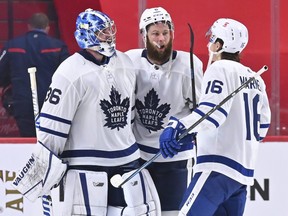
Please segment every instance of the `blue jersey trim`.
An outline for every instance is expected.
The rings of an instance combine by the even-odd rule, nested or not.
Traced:
[[[63,123],[71,125],[71,121],[66,119],[65,119],[55,116],[45,113],[40,113],[40,117],[44,117],[49,119]]]
[[[223,156],[215,155],[206,155],[204,156],[198,156],[197,159],[197,164],[208,163],[218,163],[223,164],[237,171],[243,175],[249,177],[253,177],[254,175],[254,170],[248,169],[244,167],[239,163],[229,158]]]
[[[213,108],[217,105],[214,104],[209,102],[203,102],[199,104],[200,105],[198,106],[203,105]],[[228,113],[221,107],[220,106],[217,110],[219,111],[227,117],[228,115]]]
[[[155,148],[147,146],[137,143],[139,147],[140,150],[145,152],[148,153],[152,154],[156,154],[161,150],[159,148]]]
[[[39,126],[41,127],[38,127],[40,131],[44,131],[43,132],[51,134],[57,136],[64,138],[68,138],[68,134],[66,133],[62,133],[58,131],[56,131],[46,128]]]
[[[140,150],[147,153],[153,154],[157,154],[160,150],[159,148],[156,148],[144,145],[137,143],[139,147]],[[188,150],[192,150],[194,146],[194,145],[192,142],[187,144],[181,145],[181,149],[177,151],[180,152],[186,151]]]
[[[270,124],[260,124],[260,128],[269,128],[270,126]]]
[[[215,125],[216,129],[217,128],[219,127],[219,123],[214,119],[210,116],[206,118],[206,120],[211,122],[211,123]],[[197,109],[195,109],[194,112],[198,114],[202,117],[205,115],[201,110]]]
[[[114,158],[126,157],[132,154],[138,150],[139,149],[137,144],[135,142],[133,145],[128,148],[123,150],[111,151],[97,150],[91,149],[83,150],[85,149],[70,150],[64,151],[61,156],[61,158],[67,158],[86,157],[92,157],[111,158],[111,159]]]

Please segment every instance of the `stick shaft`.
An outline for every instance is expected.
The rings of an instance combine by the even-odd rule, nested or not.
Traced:
[[[118,187],[120,187],[126,183],[134,177],[139,173],[145,168],[149,165],[157,158],[161,155],[161,154],[160,150],[158,153],[154,155],[151,159],[147,161],[140,167],[128,177],[124,180],[123,181]]]
[[[33,109],[35,121],[35,125],[36,135],[37,137],[37,132],[38,130],[36,126],[36,121],[39,114],[39,108],[38,99],[37,88],[36,75],[36,71],[37,71],[36,67],[32,67],[27,69],[30,77],[30,84],[32,95]],[[51,193],[46,194],[48,195],[43,195],[42,197],[43,213],[44,215],[48,215],[53,216],[52,200]]]
[[[191,83],[192,97],[192,101],[193,109],[194,111],[197,107],[196,96],[195,76],[194,58],[194,33],[192,28],[190,24],[188,23],[189,30],[190,34],[190,63],[191,79]],[[197,155],[197,140],[195,135],[194,138],[195,152]],[[192,158],[193,163],[192,167],[195,164],[196,156]]]
[[[195,78],[194,61],[193,57],[194,43],[194,33],[190,24],[188,23],[190,34],[190,63],[191,79],[192,96],[193,110],[196,109],[197,104],[196,101],[196,95]]]

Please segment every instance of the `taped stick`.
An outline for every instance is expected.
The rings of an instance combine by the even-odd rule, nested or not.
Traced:
[[[32,97],[33,107],[35,121],[38,116],[39,112],[38,97],[37,90],[36,73],[36,67],[30,67],[32,68],[28,68],[28,72],[30,77],[30,84],[32,93]],[[36,131],[37,133],[37,128]]]
[[[206,119],[213,113],[217,110],[224,104],[238,93],[257,77],[261,76],[261,74],[268,70],[268,66],[265,65],[256,73],[240,86],[226,97],[220,103],[214,107],[209,111],[201,118],[197,121],[191,126],[182,134],[176,140],[180,140],[186,136],[191,130],[197,126],[203,121]],[[127,182],[130,180],[145,168],[149,165],[157,158],[161,155],[161,154],[160,150],[156,155],[154,155],[151,159],[147,161],[139,168],[124,180],[122,179],[121,175],[117,174],[113,176],[110,180],[111,184],[115,187],[118,188],[122,186]]]

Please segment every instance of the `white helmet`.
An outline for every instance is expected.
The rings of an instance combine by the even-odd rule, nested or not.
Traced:
[[[166,22],[169,26],[172,31],[174,28],[170,14],[164,9],[161,7],[157,7],[153,8],[150,8],[145,10],[142,14],[140,19],[139,28],[141,33],[145,33],[146,36],[146,27],[151,24],[153,23],[160,22]]]
[[[224,52],[233,53],[239,52],[240,53],[246,46],[248,42],[248,31],[246,27],[241,23],[235,20],[226,18],[221,18],[214,22],[214,23],[210,29],[207,33],[210,37],[210,43],[215,43],[217,38],[218,39],[222,39],[224,43],[222,49]]]

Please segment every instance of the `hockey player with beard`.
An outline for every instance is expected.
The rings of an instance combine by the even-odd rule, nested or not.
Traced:
[[[209,39],[208,47],[209,51],[209,60],[208,67],[204,75],[199,105],[191,114],[185,117],[172,119],[164,130],[160,137],[160,147],[163,157],[173,157],[181,147],[181,143],[177,139],[178,135],[191,126],[195,125],[189,132],[193,133],[197,132],[197,162],[194,167],[194,176],[183,198],[179,215],[200,216],[243,216],[247,193],[247,185],[254,184],[254,171],[259,143],[266,135],[270,124],[271,116],[265,83],[262,78],[258,77],[223,104],[222,102],[256,73],[249,68],[240,63],[240,54],[248,42],[248,30],[243,24],[233,19],[221,18],[214,22],[208,33]],[[203,118],[218,104],[222,105],[205,119]],[[196,124],[201,118],[205,120],[196,125]]]
[[[145,45],[145,49],[135,49],[125,52],[129,55],[137,70],[136,107],[136,116],[133,128],[134,134],[141,153],[142,164],[152,158],[155,154],[159,152],[159,137],[170,116],[181,118],[191,113],[192,105],[191,71],[190,68],[190,56],[188,52],[173,50],[174,28],[172,20],[169,13],[164,9],[160,7],[145,9],[140,19],[139,28]],[[180,202],[184,193],[192,178],[192,159],[195,153],[192,140],[193,135],[185,139],[177,157],[167,160],[162,157],[157,158],[154,162],[147,167],[153,179],[159,195],[161,203],[162,216],[173,216],[178,214]],[[203,75],[202,66],[202,62],[194,55],[196,94],[198,100],[201,86],[201,80]]]
[[[14,183],[18,190],[32,200],[50,190],[51,187],[59,182],[65,172],[65,168],[61,164],[62,160],[69,164],[67,173],[64,178],[64,193],[63,216],[80,215],[115,216],[119,215],[134,216],[143,215],[160,216],[161,212],[158,194],[148,171],[144,170],[129,183],[120,188],[114,188],[108,180],[115,174],[121,174],[128,177],[139,165],[140,153],[133,134],[131,123],[134,117],[133,111],[134,107],[136,77],[135,70],[131,61],[127,55],[115,49],[116,28],[112,19],[103,12],[88,9],[77,15],[75,37],[81,50],[64,61],[55,72],[37,123],[39,128],[37,148],[30,159],[29,168],[17,176]],[[35,175],[33,183],[30,175]],[[38,184],[39,180],[42,184]]]

